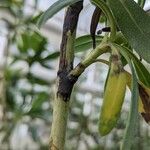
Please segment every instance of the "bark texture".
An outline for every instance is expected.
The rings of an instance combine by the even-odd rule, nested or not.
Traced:
[[[68,7],[64,21],[63,30],[62,40],[60,48],[60,55],[59,68],[57,76],[57,87],[56,94],[53,107],[53,117],[51,133],[50,142],[50,150],[64,150],[65,140],[66,130],[69,105],[70,96],[74,85],[78,78],[78,77],[69,74],[72,70],[73,69],[74,55],[74,51],[73,46],[74,48],[74,42],[76,34],[76,30],[78,21],[79,15],[83,7],[83,0],[80,1]]]

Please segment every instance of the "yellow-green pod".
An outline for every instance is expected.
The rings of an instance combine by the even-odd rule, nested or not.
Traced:
[[[105,88],[104,98],[101,110],[99,121],[99,131],[101,136],[107,135],[114,127],[115,126],[120,115],[121,110],[124,99],[126,88],[127,81],[126,80],[126,75],[124,71],[123,70],[118,73],[114,73],[110,72],[107,82],[106,89]]]

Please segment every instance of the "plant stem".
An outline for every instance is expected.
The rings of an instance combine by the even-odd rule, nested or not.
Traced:
[[[84,60],[79,63],[70,73],[69,76],[79,77],[84,71],[88,66],[95,62],[96,58],[97,58],[104,53],[108,52],[110,48],[109,48],[108,44],[104,42],[104,43],[102,42],[101,44],[92,51],[91,52],[91,53],[87,55],[89,56],[86,56]]]
[[[53,116],[53,120],[51,134],[51,139],[50,143],[51,147],[49,148],[52,150],[62,150],[64,146],[65,140],[66,129],[67,123],[68,111],[69,105],[69,101],[67,102],[63,101],[63,97],[57,96],[56,97],[54,103]]]
[[[83,7],[83,0],[80,1],[68,7],[64,21],[63,29],[63,33],[62,40],[60,48],[60,55],[59,68],[57,78],[58,78],[57,83],[57,87],[53,108],[53,118],[51,131],[50,144],[50,150],[64,150],[65,140],[67,122],[69,107],[69,102],[71,93],[74,85],[78,78],[72,77],[74,76],[68,77],[69,72],[73,69],[74,55],[74,51],[73,46],[74,48],[74,42],[76,34],[76,31],[78,20],[79,15]]]

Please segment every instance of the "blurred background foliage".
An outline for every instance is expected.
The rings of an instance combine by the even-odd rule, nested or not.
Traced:
[[[48,150],[48,143],[52,117],[52,105],[54,97],[55,83],[55,78],[51,78],[48,74],[46,78],[39,73],[45,69],[56,74],[57,66],[57,59],[60,53],[56,50],[50,50],[49,48],[51,44],[46,37],[43,36],[36,27],[35,22],[41,13],[38,9],[38,0],[33,0],[34,4],[32,8],[32,14],[28,15],[25,12],[25,7],[31,7],[31,6],[26,6],[26,1],[20,0],[0,0],[0,13],[2,14],[0,17],[0,37],[4,36],[6,40],[4,49],[3,58],[1,61],[0,70],[0,150]],[[100,137],[98,133],[97,125],[100,107],[103,93],[102,92],[107,69],[106,66],[98,64],[93,66],[95,68],[92,72],[95,82],[100,85],[99,91],[98,92],[91,89],[91,83],[88,82],[88,78],[91,77],[91,72],[86,72],[77,84],[72,95],[68,126],[67,137],[66,150],[115,150],[119,149],[119,146],[122,139],[128,113],[126,108],[128,107],[128,100],[125,102],[123,112],[116,128],[107,137]],[[150,131],[146,123],[141,120],[139,126],[139,138],[133,148],[137,150],[150,150]],[[86,52],[82,50],[88,49],[92,45],[91,41],[87,41],[88,44],[79,45],[76,41],[76,49],[81,53],[76,53],[77,61],[84,56]],[[33,68],[37,63],[39,66],[35,72]],[[85,38],[82,38],[83,44]],[[126,100],[129,96],[128,94]]]

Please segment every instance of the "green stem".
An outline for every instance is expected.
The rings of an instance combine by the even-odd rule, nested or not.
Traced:
[[[108,66],[110,66],[110,62],[106,60],[102,59],[97,59],[92,63],[97,63],[98,62],[102,63]]]
[[[115,39],[116,33],[117,32],[115,20],[109,8],[103,0],[92,0],[90,1],[101,9],[108,19],[111,27],[111,31],[110,38],[112,41]]]
[[[109,47],[107,43],[103,43],[102,41],[102,43],[89,53],[88,56],[86,56],[84,60],[79,63],[70,73],[69,75],[71,76],[71,75],[79,77],[89,65],[91,65],[96,59],[97,58],[104,53],[108,52],[109,51]]]
[[[67,102],[63,101],[63,97],[57,96],[55,96],[54,104],[53,115],[53,121],[51,130],[50,145],[50,150],[63,150],[64,145],[65,141],[65,137],[66,131],[67,122],[69,106],[69,102]]]

